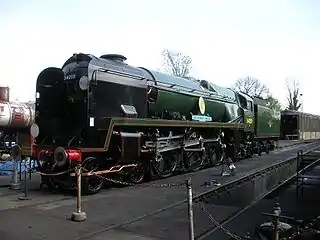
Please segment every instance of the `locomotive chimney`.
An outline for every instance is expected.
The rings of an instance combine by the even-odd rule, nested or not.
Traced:
[[[9,102],[9,89],[10,91],[9,87],[1,87],[0,85],[0,101]]]
[[[123,63],[128,59],[124,56],[119,54],[106,54],[99,57],[105,59],[118,62]]]

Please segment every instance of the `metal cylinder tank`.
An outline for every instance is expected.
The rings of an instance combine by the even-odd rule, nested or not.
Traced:
[[[0,85],[0,101],[7,102],[9,102],[9,91],[10,91],[9,87],[1,87]]]
[[[34,116],[35,116],[33,107],[31,106],[23,103],[7,102],[0,102],[0,128],[26,128],[31,126],[34,121]]]

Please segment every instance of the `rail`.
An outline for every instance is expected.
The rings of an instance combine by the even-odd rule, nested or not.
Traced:
[[[242,183],[255,178],[268,172],[272,171],[273,169],[277,169],[282,166],[286,165],[296,160],[298,158],[296,157],[289,157],[289,158],[273,164],[267,167],[263,167],[259,169],[255,169],[250,172],[244,176],[240,178],[232,180],[220,186],[219,186],[212,190],[212,189],[194,196],[193,199],[195,201],[200,199],[204,197],[206,198],[212,196],[210,195],[215,195],[221,191],[223,191],[227,190],[227,188],[233,187],[236,185],[242,184]],[[317,146],[310,149],[303,153],[303,155],[305,155],[319,148],[319,146]]]
[[[250,239],[250,237],[240,237],[232,233],[224,227],[227,224],[242,214],[254,205],[256,204],[264,198],[279,189],[291,182],[292,182],[293,179],[298,178],[299,175],[304,172],[315,166],[320,164],[320,153],[318,156],[312,155],[308,155],[308,153],[313,152],[317,149],[319,149],[320,147],[319,146],[311,149],[303,153],[302,150],[298,151],[297,155],[298,156],[293,158],[287,159],[279,163],[272,165],[274,166],[277,165],[281,165],[286,162],[290,162],[292,161],[290,160],[297,159],[297,167],[302,163],[298,160],[303,156],[317,157],[318,158],[312,161],[301,169],[297,170],[296,174],[293,175],[282,182],[273,187],[269,190],[257,198],[251,203],[227,218],[227,219],[221,222],[220,223],[216,221],[211,219],[216,226],[202,234],[201,234],[195,239],[200,240],[204,239],[215,232],[220,229],[222,230],[233,239]],[[268,169],[273,166],[266,168]],[[210,217],[212,218],[211,214]]]
[[[320,180],[320,176],[308,175],[306,173],[310,168],[315,167],[315,166],[320,164],[320,159],[315,159],[317,160],[312,159],[313,157],[315,158],[318,156],[311,155],[305,156],[307,155],[303,155],[301,151],[298,152],[297,160],[297,164],[296,183],[296,198],[299,202],[301,196],[303,196],[303,192],[304,186],[308,185],[312,185],[319,186],[320,184],[320,183],[314,183],[310,182],[308,183],[304,180],[307,179],[316,180]]]
[[[259,169],[254,169],[250,172],[244,176],[234,180],[232,180],[219,186],[217,183],[215,188],[196,195],[192,197],[192,201],[195,205],[195,207],[200,205],[201,208],[208,216],[211,219],[207,213],[208,213],[203,205],[203,204],[209,197],[218,193],[228,191],[228,189],[236,185],[239,185],[245,182],[253,179],[258,176],[279,168],[288,164],[292,164],[298,157],[289,157],[289,158],[273,164],[267,167],[263,167]],[[185,199],[157,210],[151,213],[148,213],[143,215],[116,225],[103,227],[97,231],[82,235],[78,240],[83,239],[88,239],[97,234],[127,225],[158,214],[162,212],[170,210],[184,204],[188,204],[189,199]],[[236,239],[246,239],[238,237],[227,231],[223,226],[246,210],[249,206],[244,208],[239,212],[218,224],[218,226],[196,236],[196,239],[203,239],[215,231],[219,229],[225,230],[226,234],[228,234],[231,238]],[[279,187],[278,182],[268,193],[264,194],[251,204],[252,205],[257,202],[262,198]],[[319,148],[320,148],[318,144],[303,152],[303,154],[307,154]],[[125,184],[121,182],[115,181],[111,179],[105,179],[106,181],[110,180],[112,182],[127,185],[133,185],[131,184]],[[185,186],[184,182],[173,184],[175,186]],[[289,179],[282,182],[281,184],[284,184],[289,181]],[[142,184],[136,187],[142,187],[146,184]],[[169,187],[172,185],[164,186],[165,187]],[[147,186],[151,186],[148,183]]]
[[[254,178],[258,176],[274,170],[279,168],[285,165],[293,162],[297,157],[291,157],[286,159],[279,162],[273,164],[267,167],[263,167],[259,169],[255,169],[248,173],[244,176],[234,180],[228,182],[220,186],[215,187],[213,190],[209,190],[203,193],[198,194],[191,198],[193,201],[203,203],[200,201],[206,200],[206,198],[212,196],[210,195],[215,195],[220,192],[227,191],[231,187],[238,185]],[[150,216],[154,215],[162,211],[164,211],[179,205],[186,203],[188,203],[188,199],[183,200],[177,203],[161,209],[157,211],[150,214],[139,217],[141,219]],[[233,218],[228,218],[227,220],[220,222],[218,226],[212,229],[223,229],[223,226]],[[304,152],[302,152],[305,156],[309,153],[319,148],[319,146],[316,146]],[[123,225],[137,221],[140,219],[136,218],[121,224]],[[184,182],[176,183],[176,185],[173,184],[172,186],[185,186]],[[142,184],[136,187],[141,187],[145,186],[149,187],[154,184]],[[77,210],[76,214],[82,213],[80,206]],[[279,187],[279,185],[277,185],[270,190],[273,191]],[[287,179],[287,180],[280,184],[282,185],[291,179]],[[163,187],[170,187],[171,185],[160,186]],[[234,218],[242,213],[239,213],[233,217]],[[82,236],[81,239],[87,238],[86,236]],[[264,196],[268,194],[268,193],[258,198],[260,199]],[[236,238],[234,235],[234,238],[239,239],[244,239],[242,238]],[[316,164],[313,162],[311,166]],[[117,226],[113,226],[110,228],[114,228]],[[105,228],[103,231],[109,230]],[[197,239],[201,239],[200,235]],[[205,213],[205,208],[202,208]],[[121,181],[117,183],[122,184]],[[158,183],[153,185],[159,185]],[[230,231],[229,234],[233,234]],[[109,179],[104,179],[107,181]],[[81,202],[78,204],[81,205]],[[293,176],[292,175],[291,180]]]

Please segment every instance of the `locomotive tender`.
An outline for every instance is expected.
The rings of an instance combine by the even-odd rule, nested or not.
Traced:
[[[83,190],[88,194],[96,193],[102,188],[103,180],[99,175],[108,174],[107,176],[129,180],[135,183],[140,183],[146,178],[166,178],[178,170],[195,171],[205,166],[211,166],[217,163],[221,154],[221,140],[229,147],[229,156],[235,159],[250,157],[255,153],[268,152],[274,149],[275,142],[279,139],[280,113],[275,114],[259,99],[254,99],[243,93],[219,86],[204,80],[199,81],[172,76],[145,68],[131,66],[125,63],[126,57],[109,53],[98,58],[90,54],[79,53],[72,56],[59,68],[50,67],[43,70],[38,76],[36,85],[35,122],[31,131],[35,138],[33,148],[33,157],[41,162],[40,171],[48,173],[57,173],[70,170],[70,172],[54,176],[44,176],[42,180],[48,187],[74,186],[75,182],[73,170],[76,164],[81,163],[83,167]]]

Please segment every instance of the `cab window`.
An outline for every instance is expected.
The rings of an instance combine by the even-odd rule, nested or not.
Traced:
[[[238,95],[240,106],[245,109],[247,109],[247,102],[245,98],[243,96],[239,95]]]
[[[252,101],[247,101],[247,110],[252,111],[253,111],[253,105]]]

